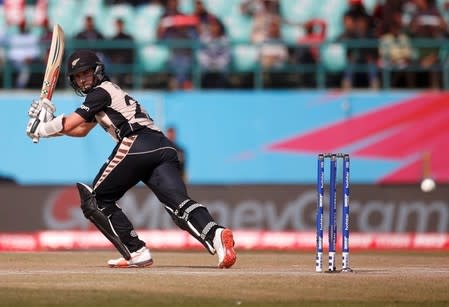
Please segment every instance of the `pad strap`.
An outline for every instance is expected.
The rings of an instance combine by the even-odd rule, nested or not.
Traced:
[[[201,204],[189,199],[187,199],[180,204],[176,210],[166,207],[169,212],[171,211],[173,215],[176,224],[181,228],[188,231],[192,235],[206,247],[211,254],[215,253],[212,240],[214,231],[218,225],[213,219],[206,208]]]
[[[218,226],[219,225],[215,222],[212,221],[208,223],[204,228],[201,234],[201,238],[205,241],[207,236],[214,226]]]

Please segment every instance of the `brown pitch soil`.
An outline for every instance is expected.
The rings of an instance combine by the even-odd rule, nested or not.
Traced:
[[[293,252],[261,252],[239,251],[236,265],[230,269],[222,270],[216,268],[216,258],[205,252],[179,252],[153,251],[154,266],[140,269],[110,269],[105,264],[107,259],[118,257],[117,253],[110,251],[85,251],[69,252],[52,251],[35,253],[0,253],[0,306],[210,306],[406,306],[449,306],[449,253],[401,252],[351,253],[351,263],[354,273],[327,274],[314,272],[314,252],[301,253]]]

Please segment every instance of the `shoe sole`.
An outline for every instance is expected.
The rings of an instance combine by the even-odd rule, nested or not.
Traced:
[[[225,249],[225,256],[223,260],[219,265],[218,267],[221,268],[229,268],[235,264],[236,260],[236,254],[234,250],[234,243],[233,234],[231,230],[229,229],[224,229],[221,235],[221,237],[222,243]]]
[[[109,265],[110,268],[142,268],[150,266],[153,264],[153,260],[151,258],[150,260],[134,264],[123,263],[119,263],[114,265]]]

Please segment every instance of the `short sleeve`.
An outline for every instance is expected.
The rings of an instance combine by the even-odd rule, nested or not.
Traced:
[[[96,114],[102,111],[111,104],[111,97],[109,93],[104,89],[100,87],[97,87],[91,92],[87,95],[85,100],[81,106],[74,111],[88,122],[92,122],[95,118],[95,114]]]

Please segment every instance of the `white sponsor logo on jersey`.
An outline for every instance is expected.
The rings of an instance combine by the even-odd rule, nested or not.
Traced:
[[[90,108],[86,106],[83,104],[83,106],[82,104],[80,108],[88,112],[89,112]]]

